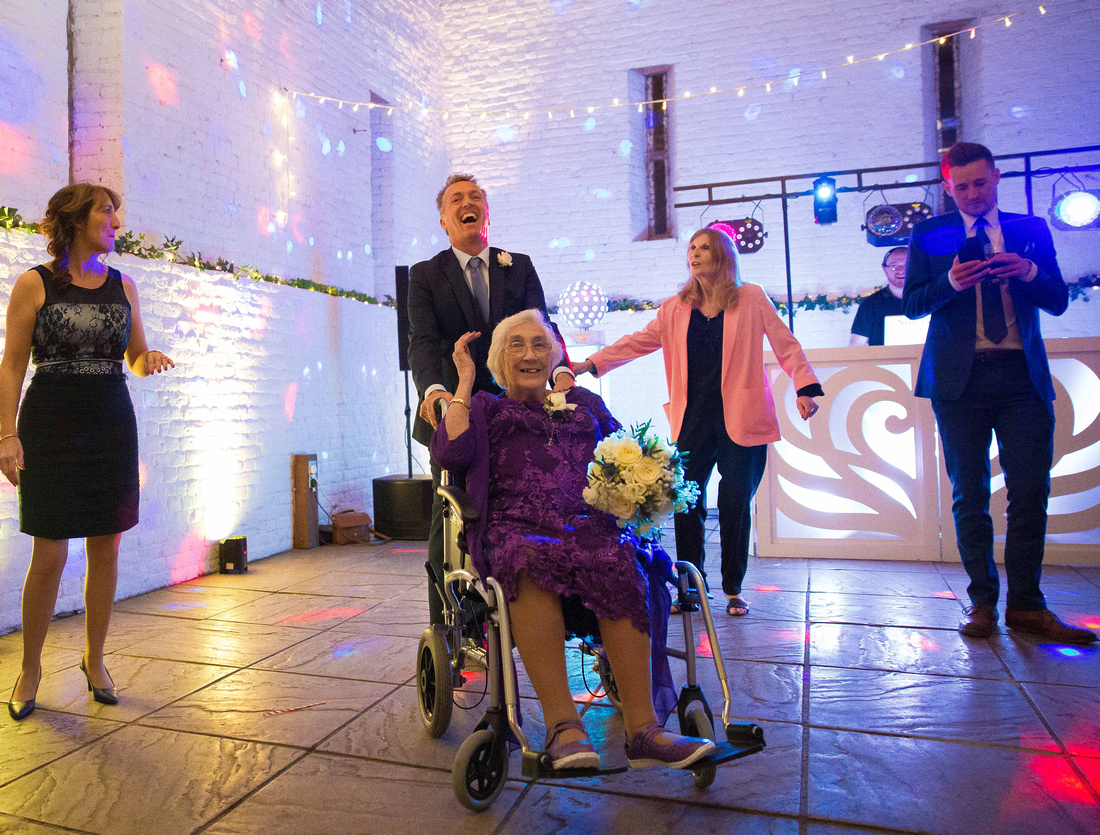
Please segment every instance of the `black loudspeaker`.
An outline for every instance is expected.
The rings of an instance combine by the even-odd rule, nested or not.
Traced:
[[[433,505],[432,479],[430,475],[417,475],[410,477],[391,475],[373,479],[373,490],[375,530],[394,539],[407,540],[427,540],[429,536]]]
[[[229,537],[220,541],[219,546],[219,553],[220,573],[234,573],[239,574],[247,572],[247,541],[245,536],[238,535]]]
[[[402,372],[411,370],[408,358],[409,337],[408,298],[409,276],[409,267],[405,265],[395,266],[395,297],[397,308],[397,327],[399,358],[399,368]]]

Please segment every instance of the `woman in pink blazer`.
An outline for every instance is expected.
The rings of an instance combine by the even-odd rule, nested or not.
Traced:
[[[767,443],[781,439],[772,390],[763,365],[763,339],[766,335],[775,356],[797,387],[797,407],[804,421],[818,410],[813,398],[824,394],[800,346],[759,286],[742,283],[734,241],[721,231],[706,227],[692,235],[688,250],[689,279],[677,295],[664,301],[652,323],[573,366],[575,373],[587,371],[598,376],[636,358],[663,348],[670,402],[665,406],[674,439],[680,450],[687,453],[686,478],[699,483],[701,495],[697,506],[675,517],[677,556],[696,565],[705,577],[703,545],[706,485],[716,463],[719,473],[718,507],[720,524],[722,581],[729,615],[746,615],[750,605],[740,596],[747,563],[751,524],[750,507],[767,461]]]

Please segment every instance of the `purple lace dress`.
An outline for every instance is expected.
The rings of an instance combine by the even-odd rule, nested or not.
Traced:
[[[588,507],[582,496],[593,451],[602,434],[598,420],[585,405],[550,416],[541,405],[500,397],[484,403],[489,445],[489,487],[487,523],[485,529],[485,554],[493,575],[501,583],[509,600],[516,599],[518,574],[523,570],[538,587],[565,596],[575,596],[595,617],[613,620],[627,618],[642,632],[649,633],[648,585],[636,559],[637,539],[618,528],[612,515]],[[579,635],[586,631],[570,624],[571,630]]]

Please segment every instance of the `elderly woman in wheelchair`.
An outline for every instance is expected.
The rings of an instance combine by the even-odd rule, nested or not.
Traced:
[[[599,439],[621,427],[598,396],[578,386],[552,399],[547,388],[548,372],[560,361],[562,350],[539,311],[529,310],[504,319],[494,330],[488,361],[490,371],[505,390],[501,397],[482,392],[471,395],[476,370],[467,345],[481,334],[468,332],[456,343],[453,356],[460,377],[456,393],[431,443],[432,457],[449,472],[465,474],[470,497],[486,507],[469,542],[471,556],[500,584],[507,602],[512,636],[540,702],[547,729],[545,749],[556,769],[598,768],[600,757],[590,743],[569,687],[564,646],[568,635],[592,635],[594,621],[615,678],[625,726],[627,760],[631,767],[687,768],[715,751],[712,740],[670,733],[658,723],[652,696],[649,588],[637,558],[638,540],[618,528],[613,516],[587,506],[582,496],[593,451]]]

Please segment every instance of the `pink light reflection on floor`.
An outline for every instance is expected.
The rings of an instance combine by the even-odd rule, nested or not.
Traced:
[[[695,651],[697,656],[706,657],[713,657],[713,653],[708,634],[704,633],[700,636],[700,641]]]
[[[933,642],[924,636],[915,633],[911,633],[907,641],[912,647],[928,651],[936,651],[940,649],[939,645]]]
[[[279,623],[312,623],[350,618],[363,613],[367,609],[355,607],[329,607],[291,614],[280,619]]]
[[[778,586],[772,585],[759,585],[754,587],[753,591],[764,592],[779,592],[780,590]]]
[[[958,599],[956,594],[950,591],[936,591],[932,593],[932,596],[939,598],[946,599]]]

